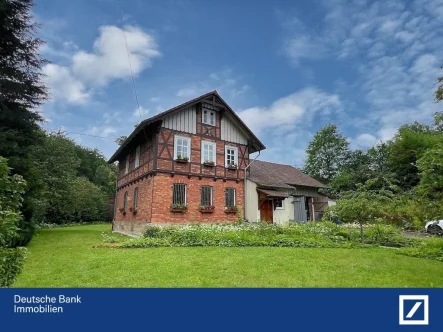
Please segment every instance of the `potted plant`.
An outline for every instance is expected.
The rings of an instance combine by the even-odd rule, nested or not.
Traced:
[[[181,163],[188,163],[189,159],[188,157],[184,157],[180,155],[179,154],[175,160],[176,162]]]
[[[238,169],[238,165],[235,163],[228,165],[228,169],[233,170],[237,170]]]
[[[186,204],[171,204],[170,209],[171,212],[178,213],[185,213],[187,211],[188,207],[188,205]]]
[[[225,207],[225,213],[237,213],[238,210],[236,205],[233,205],[235,206]]]
[[[202,213],[213,213],[215,208],[215,206],[211,205],[200,205],[199,210]]]
[[[209,167],[213,167],[215,166],[215,162],[207,160],[203,162],[203,165]]]

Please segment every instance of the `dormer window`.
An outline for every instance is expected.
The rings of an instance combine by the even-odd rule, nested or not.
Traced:
[[[215,111],[204,109],[203,112],[203,121],[201,121],[205,124],[212,125],[210,126],[215,126],[216,120],[216,116]]]

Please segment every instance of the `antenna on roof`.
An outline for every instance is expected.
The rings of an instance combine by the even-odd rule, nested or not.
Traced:
[[[142,123],[143,119],[142,120],[141,108],[139,103],[137,90],[136,87],[135,80],[132,67],[128,45],[126,34],[124,28],[122,29],[123,33],[125,42],[125,47],[128,59],[128,63],[131,77],[134,94],[137,106],[137,111],[138,111],[141,123]],[[119,9],[121,22],[123,22],[123,13],[121,5],[120,0],[117,0],[118,7]],[[145,131],[144,127],[143,126],[143,131],[146,142],[148,141],[148,138]],[[134,126],[137,127],[138,125]]]

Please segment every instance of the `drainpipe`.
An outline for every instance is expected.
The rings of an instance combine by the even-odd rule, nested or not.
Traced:
[[[244,170],[244,217],[246,220],[247,202],[247,171],[250,166],[257,160],[261,153],[261,151],[258,151],[258,154],[254,160],[250,162]]]
[[[114,204],[114,208],[112,222],[112,226],[111,231],[114,232],[114,223],[116,214],[117,206],[117,193],[119,173],[119,165],[116,172],[116,182],[115,189]]]

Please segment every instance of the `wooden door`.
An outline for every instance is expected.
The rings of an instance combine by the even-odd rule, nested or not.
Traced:
[[[261,221],[268,222],[266,223],[272,224],[273,222],[273,205],[272,200],[266,200],[262,202],[260,208],[260,217]]]

